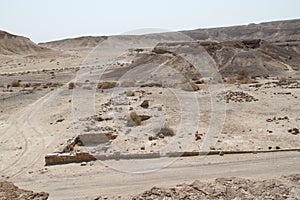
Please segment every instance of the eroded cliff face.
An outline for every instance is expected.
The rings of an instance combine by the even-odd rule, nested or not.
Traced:
[[[0,54],[4,55],[19,54],[25,54],[38,53],[42,52],[49,51],[49,49],[40,46],[36,44],[29,39],[25,37],[14,35],[4,31],[0,31]]]

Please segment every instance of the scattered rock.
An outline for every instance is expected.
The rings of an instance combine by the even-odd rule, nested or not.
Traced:
[[[199,88],[195,83],[191,82],[186,82],[188,83],[184,83],[181,88],[182,90],[187,91],[198,91],[199,89]]]
[[[82,166],[86,166],[87,164],[87,162],[83,162],[79,165]]]
[[[198,131],[195,133],[195,139],[196,141],[201,140],[202,136],[202,134],[199,134]]]
[[[300,134],[299,133],[299,129],[297,128],[291,128],[293,129],[289,129],[288,132],[294,135]]]
[[[137,195],[132,198],[133,200],[160,199],[170,199],[179,200],[181,199],[198,200],[231,199],[287,199],[287,197],[293,199],[298,199],[298,192],[300,188],[299,182],[300,178],[299,174],[283,177],[279,179],[259,180],[259,181],[248,179],[232,177],[228,178],[219,178],[212,182],[205,182],[195,181],[191,184],[181,184],[171,188],[158,187],[154,187],[146,191],[141,194]]]
[[[157,140],[158,138],[153,136],[149,136],[148,139],[150,141]]]
[[[228,103],[231,101],[234,102],[240,102],[238,103],[246,102],[259,101],[256,98],[242,91],[238,91],[236,92],[230,90],[225,92],[224,92],[220,94],[217,96],[219,100],[225,100],[227,104]]]
[[[174,133],[173,129],[170,128],[166,126],[164,127],[159,131],[157,135],[161,138],[164,138],[166,136],[167,137],[171,137],[175,135],[175,131]]]
[[[133,91],[126,91],[126,96],[130,97],[135,96],[135,92]]]
[[[59,123],[64,121],[64,119],[60,119],[56,120],[56,123]]]
[[[35,192],[27,190],[24,190],[19,188],[12,183],[11,182],[3,181],[4,182],[0,182],[0,199],[3,200],[47,200],[49,196],[49,194],[44,192],[35,193]]]
[[[140,106],[144,108],[148,108],[149,106],[149,100],[144,100]]]
[[[141,87],[158,87],[158,88],[162,87],[162,84],[158,83],[145,83],[147,84],[142,84]]]
[[[145,121],[151,118],[151,116],[147,115],[139,115],[134,111],[133,110],[130,114],[129,118],[127,122],[127,126],[137,126],[141,125],[141,122],[144,121]]]

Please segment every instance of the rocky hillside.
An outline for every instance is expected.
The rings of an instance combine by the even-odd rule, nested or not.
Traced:
[[[197,51],[197,55],[202,57],[201,59],[209,63],[209,60],[213,60],[217,68],[224,77],[233,76],[239,74],[245,74],[249,76],[278,75],[286,75],[286,73],[292,73],[300,70],[300,55],[293,51],[289,50],[259,39],[255,39],[253,40],[238,40],[218,42],[214,41],[179,42],[173,43],[161,43],[157,45],[151,53],[146,53],[133,63],[134,66],[141,65],[147,63],[163,63],[166,65],[171,66],[181,73],[188,75],[192,75],[197,73],[197,71],[192,64],[188,62],[178,55],[177,52],[184,52],[187,54],[191,54]],[[204,69],[205,66],[201,66],[201,70]]]
[[[178,36],[181,34],[176,34],[178,41],[183,39],[187,40],[189,36],[192,40],[215,40],[219,41],[234,40],[257,39],[262,39],[274,43],[281,45],[281,46],[299,51],[300,41],[300,19],[296,20],[291,20],[270,22],[258,24],[252,24],[240,26],[224,27],[219,28],[199,29],[194,30],[182,31],[186,36],[182,35],[182,37]],[[61,40],[44,43],[40,43],[39,45],[50,48],[54,49],[65,50],[78,50],[96,47],[98,45],[105,40],[109,38],[105,36],[99,36],[95,37],[91,36],[87,36],[85,37],[81,37]],[[157,41],[164,40],[167,38],[172,38],[173,33],[157,33],[159,34],[154,34],[139,36],[112,36],[120,39],[129,40],[138,38],[149,39],[149,38],[154,39],[154,37]],[[176,37],[173,38],[176,40]]]
[[[60,40],[51,42],[43,43],[39,43],[39,45],[45,47],[53,49],[62,50],[77,50],[88,49],[96,47],[98,45],[103,41],[107,39],[107,37],[105,36],[85,36],[87,37],[82,37],[67,39]]]
[[[121,200],[129,199],[133,200],[150,199],[156,199],[161,200],[166,199],[181,200],[179,199],[200,200],[204,200],[225,199],[223,200],[238,199],[252,200],[255,199],[276,199],[280,200],[287,199],[300,199],[300,174],[286,176],[278,179],[262,180],[253,180],[233,177],[229,178],[221,178],[217,179],[213,182],[208,183],[204,182],[196,181],[191,184],[181,184],[171,188],[155,187],[140,194],[133,197],[110,197],[109,199],[123,199]],[[94,200],[108,199],[106,197],[99,197]]]
[[[196,40],[215,40],[222,41],[229,40],[252,39],[258,39],[258,38],[272,42],[287,41],[285,42],[292,41],[300,41],[300,19],[296,19],[294,20],[290,20],[269,22],[257,24],[253,24],[238,26],[226,27],[203,29],[199,29],[188,31],[182,31],[191,37]]]
[[[44,47],[42,47],[36,44],[29,39],[25,37],[21,36],[14,35],[4,31],[0,31],[0,54],[4,55],[19,54],[27,54],[43,52],[48,51],[48,49]]]
[[[49,196],[49,194],[44,192],[36,193],[32,191],[29,191],[21,189],[14,185],[14,184],[10,182],[4,181],[5,182],[0,182],[0,199],[3,200],[47,200]]]

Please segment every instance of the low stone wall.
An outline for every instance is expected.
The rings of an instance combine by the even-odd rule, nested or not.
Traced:
[[[45,160],[46,165],[50,165],[63,164],[72,163],[87,162],[96,160],[96,158],[88,153],[74,153],[76,154],[68,153],[57,154],[59,153],[55,154],[50,154],[46,155]]]
[[[156,158],[160,158],[161,156],[159,152],[155,152],[157,153],[148,153],[132,154],[119,154],[103,155],[96,155],[95,158],[100,160],[104,160],[117,159],[115,160],[122,159],[145,159]]]
[[[282,149],[278,150],[271,150],[249,151],[225,151],[217,150],[206,152],[199,152],[195,151],[189,152],[171,152],[164,154],[166,155],[161,155],[160,152],[151,153],[131,154],[124,154],[118,153],[107,155],[96,155],[94,156],[86,152],[71,154],[73,153],[58,153],[50,154],[46,155],[45,159],[46,165],[52,165],[61,164],[74,163],[87,162],[97,160],[109,160],[116,159],[114,160],[125,159],[147,159],[165,157],[179,157],[196,156],[217,155],[236,154],[259,153],[283,152],[292,151],[299,151],[300,153],[300,149]]]

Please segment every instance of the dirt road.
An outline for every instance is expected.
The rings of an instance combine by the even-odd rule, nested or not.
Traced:
[[[196,179],[201,180],[211,180],[220,177],[226,177],[235,176],[260,179],[278,177],[285,174],[300,173],[300,152],[290,152],[288,153],[276,153],[258,154],[236,155],[227,155],[223,157],[216,156],[180,158],[166,168],[147,173],[128,173],[115,170],[104,165],[116,166],[116,165],[125,167],[135,163],[140,166],[144,166],[143,170],[150,170],[161,162],[161,159],[171,159],[169,158],[153,159],[149,160],[113,161],[103,163],[100,161],[95,162],[92,166],[88,165],[83,167],[78,164],[72,164],[61,166],[49,166],[47,172],[43,174],[36,172],[30,175],[20,176],[13,181],[19,186],[26,189],[34,189],[37,191],[45,191],[50,193],[50,199],[81,199],[85,198],[89,199],[98,195],[102,195],[135,194],[153,186],[173,186],[179,183],[186,182],[191,182]]]

